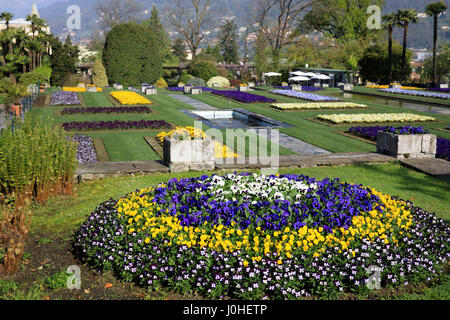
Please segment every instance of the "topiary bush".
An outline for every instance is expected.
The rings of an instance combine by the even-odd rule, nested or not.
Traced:
[[[102,55],[104,65],[108,79],[110,83],[121,83],[124,87],[133,86],[137,87],[144,83],[153,83],[159,79],[162,75],[163,71],[162,65],[163,61],[155,36],[144,27],[133,23],[126,23],[115,26],[107,35]]]
[[[211,78],[210,79],[207,83],[208,88],[209,87],[213,87],[215,85],[221,87],[230,87],[230,81],[224,77],[216,76]]]
[[[196,87],[206,87],[205,81],[202,79],[201,78],[193,77],[187,83],[188,85]]]
[[[162,78],[160,78],[155,82],[155,86],[159,88],[164,88],[168,87],[168,85],[166,81]]]
[[[97,58],[94,63],[93,69],[92,80],[94,84],[98,87],[104,87],[108,86],[108,79],[105,68],[104,67],[102,61],[98,58]]]
[[[200,61],[192,64],[189,69],[189,73],[196,77],[200,78],[206,81],[212,77],[214,77],[219,75],[218,71],[214,63],[206,61]]]
[[[19,80],[20,83],[27,86],[40,83],[41,84],[49,82],[52,73],[52,69],[50,67],[46,66],[42,66],[37,68],[31,72],[26,73],[22,74]]]

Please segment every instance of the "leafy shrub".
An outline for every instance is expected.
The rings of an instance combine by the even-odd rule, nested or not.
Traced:
[[[218,75],[218,71],[214,63],[206,61],[200,61],[192,64],[189,69],[190,73],[191,74],[196,77],[200,78],[206,81],[212,77],[216,76]]]
[[[52,69],[51,68],[46,66],[42,66],[35,69],[34,71],[22,74],[19,80],[21,84],[28,85],[36,84],[40,83],[40,84],[48,82],[50,78],[52,73]]]
[[[193,76],[185,72],[183,72],[179,77],[178,81],[184,84],[186,84],[190,81],[189,80],[193,78]]]
[[[238,87],[241,83],[242,85],[242,81],[238,79],[233,79],[230,81],[230,85],[233,87]]]
[[[205,87],[206,85],[204,80],[200,78],[195,77],[191,79],[186,83],[189,85],[196,87]]]
[[[103,63],[110,83],[122,83],[124,87],[133,86],[137,87],[144,83],[153,83],[159,79],[163,73],[162,65],[163,61],[155,35],[149,32],[147,28],[133,23],[126,23],[115,26],[107,35],[104,48],[102,55]]]
[[[230,87],[230,83],[228,79],[223,77],[217,76],[210,78],[208,82],[207,81],[207,86],[209,87],[213,87],[214,84],[218,85],[220,87]]]
[[[168,87],[168,85],[166,81],[162,78],[160,78],[156,81],[155,86],[159,88],[164,88]]]

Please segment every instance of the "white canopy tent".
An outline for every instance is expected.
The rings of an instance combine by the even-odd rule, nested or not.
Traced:
[[[310,78],[302,76],[295,76],[297,77],[292,77],[287,80],[295,82],[300,81],[298,82],[303,81],[310,81]]]
[[[300,71],[295,71],[293,72],[289,72],[290,75],[299,76],[307,76],[307,73]]]
[[[271,77],[280,76],[282,75],[280,73],[272,72],[266,72],[268,73],[264,73],[263,76],[267,77]]]
[[[312,79],[323,80],[329,80],[332,78],[328,76],[323,74],[319,74],[313,77],[312,78]]]

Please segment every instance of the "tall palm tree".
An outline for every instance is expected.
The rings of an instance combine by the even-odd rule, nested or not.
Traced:
[[[391,13],[383,16],[384,25],[388,30],[388,36],[389,40],[388,49],[388,84],[389,86],[392,80],[392,69],[393,61],[392,57],[393,39],[393,30],[395,25],[398,25],[397,15],[395,13]]]
[[[402,80],[405,80],[405,74],[406,60],[407,38],[408,30],[410,22],[411,23],[416,23],[419,21],[418,16],[417,18],[418,13],[416,10],[412,9],[405,9],[403,10],[399,10],[397,13],[397,18],[400,25],[402,26],[404,30],[403,43],[402,64],[401,69]]]
[[[438,32],[437,34],[438,26],[438,17],[439,15],[447,10],[447,5],[442,1],[440,2],[432,3],[426,6],[426,14],[430,16],[433,16],[434,20],[434,28],[433,49],[433,83],[436,84],[438,79],[437,78],[436,58],[437,50],[437,44]]]
[[[39,34],[46,25],[46,24],[45,20],[38,17],[38,16],[34,14],[32,15],[28,15],[25,20],[31,23],[32,39],[33,43],[35,41],[35,37]],[[32,61],[31,62],[31,68],[33,68],[29,71],[33,71],[35,69],[37,62],[37,55],[36,48],[40,46],[36,43],[32,48],[31,57]]]
[[[14,14],[10,12],[2,12],[0,15],[0,20],[6,21],[5,22],[6,26],[6,30],[9,30],[9,23],[12,19],[14,16]]]

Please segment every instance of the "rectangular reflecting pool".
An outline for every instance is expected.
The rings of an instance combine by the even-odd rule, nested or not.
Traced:
[[[183,110],[183,111],[197,120],[201,121],[206,125],[212,128],[221,129],[255,128],[270,128],[291,127],[291,125],[254,113],[244,109],[236,109],[232,110],[209,110],[203,111]]]

